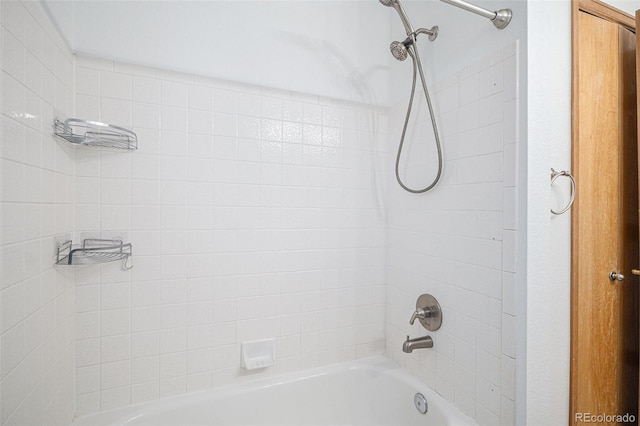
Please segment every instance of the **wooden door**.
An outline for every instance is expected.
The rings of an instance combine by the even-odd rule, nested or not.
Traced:
[[[621,415],[631,412],[637,419],[638,395],[638,283],[631,271],[638,263],[638,188],[636,134],[635,34],[630,30],[628,16],[597,3],[595,10],[584,10],[594,3],[578,1],[573,18],[573,96],[572,170],[579,188],[572,214],[571,371],[570,424],[578,424],[578,413]],[[611,272],[624,275],[624,281],[610,280]]]

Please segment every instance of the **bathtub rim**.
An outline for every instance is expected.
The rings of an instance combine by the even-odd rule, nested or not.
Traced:
[[[387,357],[380,355],[376,355],[347,361],[264,377],[255,377],[245,376],[241,381],[227,384],[217,387],[184,393],[129,405],[76,417],[69,426],[121,426],[143,415],[161,404],[162,409],[172,406],[178,407],[188,402],[193,403],[225,395],[237,395],[249,391],[258,390],[299,381],[322,375],[349,370],[370,370],[385,374],[390,374],[407,383],[425,396],[431,407],[432,403],[440,408],[453,425],[460,425],[477,426],[477,422],[457,408],[452,401],[447,400],[431,387],[412,375],[408,370]]]

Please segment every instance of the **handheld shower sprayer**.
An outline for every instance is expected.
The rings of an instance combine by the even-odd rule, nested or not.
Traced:
[[[442,166],[443,162],[441,146],[436,124],[435,118],[417,47],[417,37],[421,34],[426,34],[432,42],[438,36],[438,27],[435,26],[430,29],[420,28],[415,32],[399,0],[378,0],[385,6],[394,8],[400,17],[402,23],[408,37],[403,42],[395,41],[391,43],[390,50],[393,57],[400,61],[404,61],[410,55],[413,65],[413,76],[411,92],[401,137],[398,148],[395,165],[395,172],[396,178],[400,186],[405,190],[412,193],[421,193],[426,192],[433,188],[438,182],[442,174]],[[399,171],[399,165],[410,116],[413,104],[416,86],[416,77],[419,72],[420,79],[430,115],[435,141],[438,159],[438,168],[436,176],[431,183],[425,187],[418,189],[409,188],[401,179]]]
[[[411,24],[399,1],[400,0],[379,0],[381,4],[385,6],[394,8],[399,15],[407,35],[409,35],[414,32]]]
[[[390,50],[394,58],[400,61],[404,61],[409,55],[409,51],[407,48],[407,44],[405,44],[406,40],[403,42],[396,41],[392,42],[390,46]]]
[[[403,41],[393,41],[390,46],[390,51],[394,58],[402,62],[410,55],[413,65],[413,73],[412,86],[403,128],[398,148],[395,165],[395,175],[400,186],[405,190],[412,193],[422,193],[431,190],[441,178],[443,162],[441,145],[433,109],[424,75],[417,45],[417,37],[421,34],[427,34],[430,41],[434,41],[438,35],[438,27],[434,26],[430,29],[420,28],[414,31],[412,26],[399,0],[379,0],[382,5],[395,9],[399,16],[408,37]],[[431,184],[420,189],[412,189],[404,184],[399,173],[399,165],[415,94],[416,84],[416,78],[419,74],[432,125],[438,159],[438,168],[437,173]],[[495,11],[487,10],[462,0],[440,0],[447,3],[487,18],[491,20],[496,28],[501,29],[507,27],[512,17],[512,11],[508,9],[502,9]]]

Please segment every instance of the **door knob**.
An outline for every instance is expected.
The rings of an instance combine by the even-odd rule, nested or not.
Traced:
[[[612,271],[609,275],[609,279],[612,281],[623,281],[625,277],[624,276],[623,274]]]
[[[632,269],[631,273],[634,275],[639,276],[640,276],[640,270],[638,269]]]

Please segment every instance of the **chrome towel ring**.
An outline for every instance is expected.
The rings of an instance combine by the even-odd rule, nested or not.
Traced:
[[[551,213],[556,215],[560,215],[568,211],[571,207],[575,199],[576,191],[576,183],[574,178],[569,171],[556,171],[551,167],[551,185],[553,185],[557,178],[561,176],[569,177],[571,184],[571,192],[569,201],[567,205],[561,210],[557,211],[552,208],[550,209]]]

